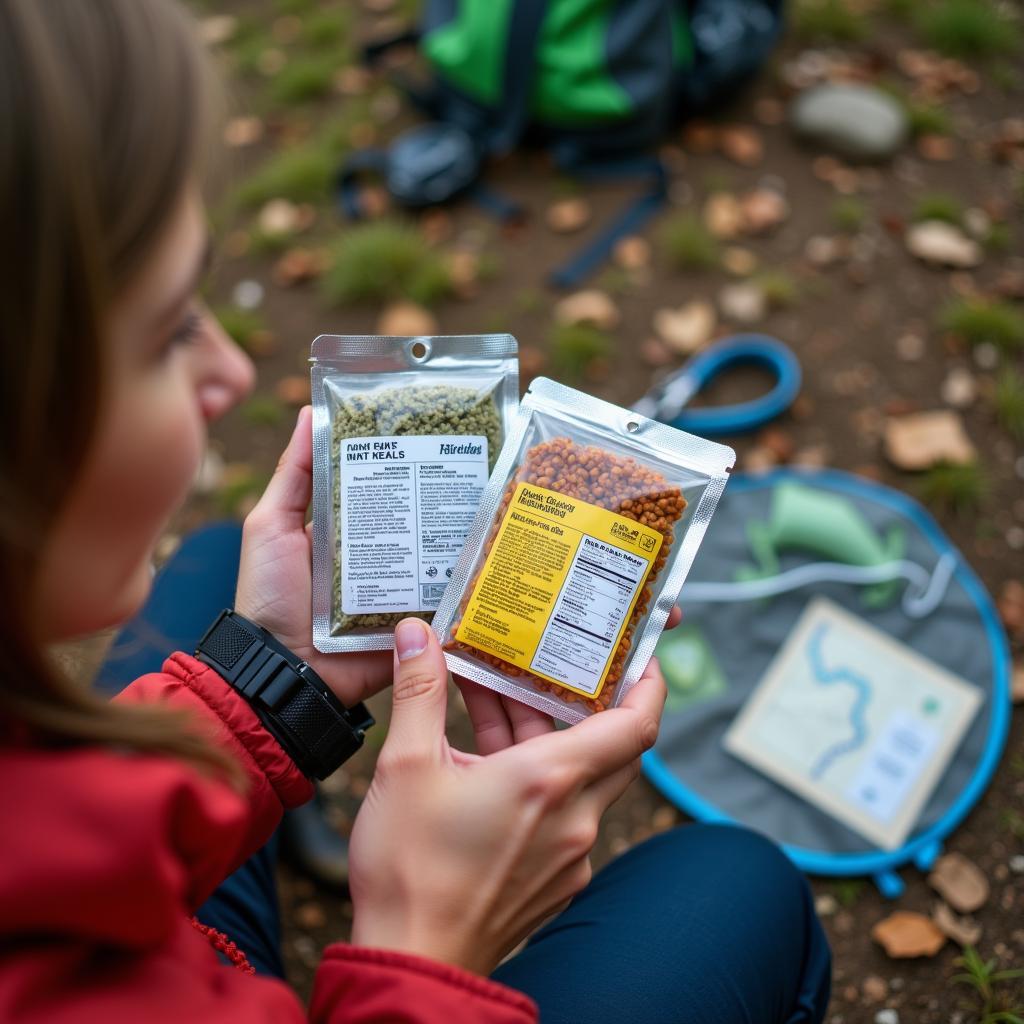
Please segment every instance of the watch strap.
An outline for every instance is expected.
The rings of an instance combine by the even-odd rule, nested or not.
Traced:
[[[308,664],[283,645],[266,630],[230,609],[224,609],[197,645],[196,657],[216,671],[245,698],[266,727],[308,777],[322,779],[331,774],[362,745],[366,730],[375,723],[373,717],[361,701],[347,709]]]

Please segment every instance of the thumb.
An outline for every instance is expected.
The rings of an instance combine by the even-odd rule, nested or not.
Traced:
[[[426,623],[416,618],[407,618],[398,623],[395,632],[395,654],[392,716],[388,732],[388,743],[394,742],[401,754],[434,756],[441,748],[441,740],[444,736],[447,699],[447,667],[436,635]]]

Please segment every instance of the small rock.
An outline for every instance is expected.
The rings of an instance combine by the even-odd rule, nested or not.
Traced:
[[[775,190],[761,188],[748,193],[740,200],[740,206],[744,229],[751,234],[761,234],[773,228],[784,221],[789,216],[789,205],[785,197]]]
[[[950,411],[933,411],[888,418],[885,425],[884,442],[885,454],[894,465],[901,469],[911,471],[926,469],[942,461],[965,464],[975,461],[976,452],[965,431],[962,420],[958,414]]]
[[[825,468],[829,463],[829,449],[823,445],[811,445],[794,451],[791,461],[794,466],[811,469],[818,469]]]
[[[897,911],[875,925],[871,932],[872,938],[882,946],[891,958],[914,958],[922,956],[930,957],[936,955],[946,942],[946,936],[931,919],[919,913],[904,911]]]
[[[723,286],[718,295],[718,304],[724,318],[742,324],[751,324],[763,319],[767,310],[767,303],[763,290],[757,285],[751,282],[738,282]]]
[[[964,212],[963,222],[966,229],[975,239],[984,240],[990,232],[993,221],[987,212],[979,207],[972,207]]]
[[[718,142],[722,152],[726,157],[734,162],[744,166],[754,166],[762,161],[764,153],[764,147],[760,134],[750,127],[735,125],[730,125],[720,129]]]
[[[780,427],[773,426],[763,429],[759,434],[757,439],[759,444],[772,452],[778,462],[787,462],[791,460],[796,450],[796,446],[791,434],[787,431]]]
[[[570,198],[555,202],[548,207],[546,218],[549,228],[557,233],[567,234],[582,230],[590,222],[592,214],[590,204],[583,198]]]
[[[305,223],[306,217],[298,205],[285,198],[272,199],[261,208],[258,219],[259,228],[263,234],[273,236],[290,235],[299,230],[300,224]]]
[[[898,358],[906,362],[916,362],[922,359],[925,353],[926,347],[924,338],[917,334],[911,333],[905,333],[896,340],[896,351]]]
[[[982,250],[977,242],[967,237],[959,228],[942,221],[931,220],[917,223],[909,227],[904,237],[906,247],[910,253],[925,262],[959,268],[970,268],[978,266],[982,260]]]
[[[407,301],[398,301],[385,308],[376,325],[375,332],[380,335],[395,337],[411,337],[438,334],[439,327],[436,317],[428,310],[418,304]]]
[[[674,807],[668,806],[662,806],[652,815],[651,824],[655,831],[665,831],[673,827],[677,822],[678,818]]]
[[[311,398],[311,383],[308,375],[292,375],[281,378],[275,387],[275,394],[278,399],[287,405],[298,408],[309,403]]]
[[[843,259],[849,255],[849,245],[847,239],[839,237],[819,236],[812,236],[806,243],[804,249],[804,255],[808,262],[813,266],[821,268],[829,266]]]
[[[1024,854],[1017,854],[1010,858],[1009,865],[1010,870],[1015,874],[1024,874]]]
[[[981,924],[972,918],[968,917],[958,917],[944,902],[939,902],[934,906],[932,917],[937,926],[950,938],[962,947],[967,946],[976,946],[981,939],[983,930]]]
[[[972,355],[976,363],[981,369],[990,370],[994,369],[999,363],[1000,356],[998,348],[990,342],[983,342],[974,346],[972,350]]]
[[[775,455],[768,447],[757,445],[750,448],[742,458],[742,466],[745,471],[753,473],[761,473],[773,468],[779,463]]]
[[[241,116],[230,119],[225,126],[223,136],[226,145],[233,148],[240,148],[249,146],[258,142],[263,138],[265,129],[264,122],[256,116]]]
[[[944,381],[941,388],[941,395],[944,402],[960,409],[966,408],[974,402],[977,394],[977,387],[973,374],[961,367],[956,367],[951,370]]]
[[[650,265],[652,254],[651,245],[645,238],[638,236],[628,236],[617,243],[613,251],[613,258],[617,265],[627,270],[634,270],[646,268]]]
[[[884,1001],[887,997],[889,993],[889,987],[886,981],[882,978],[876,975],[870,975],[864,979],[862,986],[862,991],[864,999],[869,1003],[876,1003]]]
[[[232,290],[232,300],[239,309],[247,311],[253,311],[261,306],[265,295],[265,289],[261,283],[252,279],[245,279],[237,283]]]
[[[607,331],[615,328],[621,319],[618,307],[607,293],[596,289],[588,289],[574,293],[559,301],[554,310],[554,317],[557,322],[564,324],[573,324],[588,323]]]
[[[929,884],[959,913],[968,914],[979,910],[989,898],[990,888],[988,881],[979,867],[961,854],[952,852],[942,856],[936,863],[928,879]]]
[[[830,894],[826,893],[819,896],[815,899],[815,910],[819,917],[829,917],[835,914],[838,909],[838,901]]]
[[[738,199],[734,195],[724,192],[717,192],[708,197],[703,208],[703,218],[706,226],[713,236],[720,239],[732,239],[738,236],[744,228],[745,218]]]
[[[655,313],[653,322],[655,333],[676,352],[686,355],[694,353],[708,343],[718,321],[712,304],[702,300],[696,300],[676,309],[661,309]]]
[[[237,32],[238,20],[234,15],[216,15],[204,19],[200,22],[199,33],[203,42],[210,46],[219,46],[231,40]]]
[[[809,142],[847,159],[859,161],[876,161],[888,159],[900,148],[908,134],[907,118],[903,107],[889,95],[873,87],[854,84],[825,84],[806,90],[792,104],[789,121],[797,135]]]
[[[878,1011],[874,1018],[874,1024],[900,1024],[900,1018],[897,1010],[891,1008],[887,1008]]]
[[[448,263],[449,275],[453,289],[458,296],[464,299],[474,298],[479,289],[480,255],[475,249],[463,248],[456,248],[448,255]]]
[[[758,262],[756,255],[748,249],[734,246],[729,246],[723,251],[721,263],[723,268],[729,273],[738,277],[745,277],[757,270]]]

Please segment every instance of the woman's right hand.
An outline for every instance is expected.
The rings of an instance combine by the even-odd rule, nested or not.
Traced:
[[[565,905],[591,878],[590,854],[602,815],[638,774],[640,754],[654,744],[665,697],[665,686],[655,661],[619,707],[597,714],[568,730],[542,733],[484,757],[450,748],[446,738],[447,670],[436,636],[421,620],[407,619],[397,627],[392,719],[370,788],[357,817],[350,842],[350,885],[354,909],[353,944],[412,952],[487,975],[533,929]]]

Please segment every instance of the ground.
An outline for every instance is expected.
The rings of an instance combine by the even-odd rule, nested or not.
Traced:
[[[374,333],[391,299],[426,301],[443,333],[510,331],[522,345],[524,383],[541,371],[626,405],[646,391],[662,365],[681,365],[681,351],[742,325],[714,306],[724,285],[746,280],[767,307],[752,324],[786,341],[798,354],[805,374],[802,395],[789,413],[764,433],[733,439],[742,469],[791,460],[861,473],[925,499],[1013,622],[1013,585],[1024,577],[1024,383],[1021,377],[1024,305],[1024,124],[1015,120],[1024,98],[1020,8],[971,0],[936,0],[922,11],[907,3],[836,0],[800,3],[780,49],[753,87],[711,120],[672,131],[663,154],[673,173],[672,201],[634,243],[588,283],[612,298],[618,322],[573,333],[554,329],[555,293],[545,275],[637,190],[633,184],[585,188],[555,173],[541,154],[518,154],[492,169],[487,183],[526,208],[524,225],[502,229],[471,201],[411,221],[413,235],[379,244],[382,273],[366,276],[344,241],[354,230],[334,206],[329,181],[347,151],[386,140],[415,119],[383,77],[368,77],[355,62],[358,43],[403,25],[416,4],[366,0],[360,8],[334,0],[206,0],[195,5],[228,79],[230,160],[218,162],[219,196],[211,206],[221,254],[209,287],[210,303],[258,362],[257,395],[213,430],[213,459],[199,492],[174,525],[175,535],[214,515],[244,515],[287,439],[297,405],[308,400],[308,345],[319,333]],[[894,961],[871,939],[872,926],[896,908],[930,913],[935,896],[918,871],[906,869],[907,892],[893,905],[868,882],[813,882],[835,955],[833,1024],[873,1021],[881,1008],[897,1009],[903,1022],[997,1021],[993,1007],[1024,1011],[1024,994],[1002,981],[985,1017],[982,994],[952,981],[961,951],[952,941],[935,957]],[[987,795],[947,844],[975,862],[992,884],[977,949],[1004,969],[1024,964],[1024,877],[1011,872],[1010,859],[1024,851],[1022,722],[1015,716],[1005,756]],[[797,144],[783,117],[793,92],[819,79],[874,81],[909,106],[917,135],[894,158],[869,167],[850,167]],[[306,995],[321,947],[346,935],[352,910],[346,898],[282,872],[288,972]],[[886,418],[934,408],[960,419],[978,455],[964,467],[907,473],[884,456]],[[594,860],[599,864],[681,818],[641,779],[607,816]],[[951,220],[979,250],[960,270],[928,264],[907,252],[907,229],[917,220]],[[375,747],[369,747],[327,784],[330,812],[341,829],[349,828],[372,771]],[[724,239],[736,200],[752,190],[785,196],[786,208],[762,231]],[[442,282],[410,276],[402,294],[377,292],[401,260],[453,269]],[[764,383],[754,372],[715,384],[703,400],[718,402],[753,396]],[[690,336],[657,339],[655,311],[686,306]],[[555,212],[589,222],[577,233],[557,233],[547,222],[551,206]],[[963,64],[920,56],[931,45],[963,52]],[[467,738],[464,712],[453,695],[451,718],[455,737]],[[402,219],[368,194],[379,224]]]

